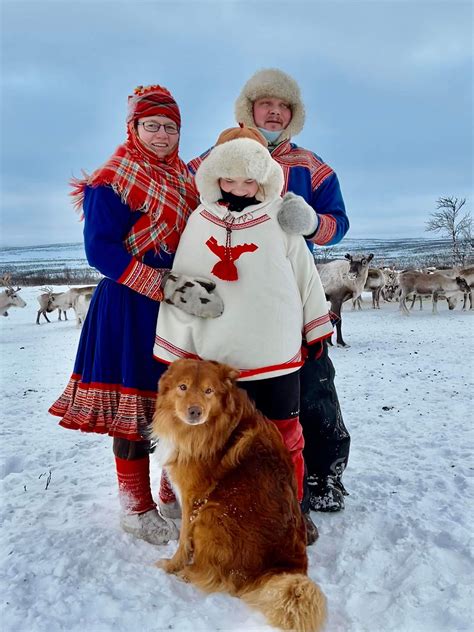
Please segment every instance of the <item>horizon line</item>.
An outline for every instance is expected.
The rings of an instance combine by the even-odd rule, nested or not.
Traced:
[[[348,240],[359,241],[372,241],[376,240],[390,242],[402,240],[410,241],[414,241],[422,239],[428,241],[433,241],[450,242],[449,238],[433,237],[412,237],[414,236],[407,237],[403,236],[386,238],[387,237],[356,237],[346,236],[341,241],[336,244],[325,246],[320,246],[316,244],[317,248],[329,248],[337,246]],[[8,250],[22,248],[22,249],[48,247],[67,246],[76,246],[83,245],[83,241],[78,241],[76,242],[60,242],[42,243],[23,245],[20,244],[0,245],[0,250]]]

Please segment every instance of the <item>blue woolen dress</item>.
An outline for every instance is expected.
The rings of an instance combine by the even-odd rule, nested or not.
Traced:
[[[87,432],[103,433],[132,440],[142,440],[145,436],[154,412],[158,381],[166,367],[152,358],[160,294],[157,290],[162,273],[155,269],[171,268],[173,256],[163,250],[146,252],[139,261],[128,252],[123,243],[131,228],[144,213],[131,210],[108,185],[95,188],[86,187],[84,201],[84,242],[88,263],[104,275],[94,292],[86,319],[83,326],[73,372],[66,389],[50,409],[51,414],[61,417],[60,426]]]

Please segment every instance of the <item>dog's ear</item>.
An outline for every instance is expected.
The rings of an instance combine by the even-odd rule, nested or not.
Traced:
[[[240,373],[238,370],[228,365],[221,364],[219,365],[220,371],[220,375],[222,379],[230,384],[234,384],[235,380],[239,377]]]
[[[172,377],[170,374],[169,368],[162,376],[159,381],[158,384],[158,393],[159,395],[163,395],[170,390],[171,386],[170,384]]]

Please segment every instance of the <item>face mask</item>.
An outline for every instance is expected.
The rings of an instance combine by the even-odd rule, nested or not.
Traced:
[[[281,134],[283,130],[272,131],[264,129],[265,128],[258,128],[261,133],[265,137],[269,144],[274,144]]]
[[[254,197],[249,197],[237,196],[229,192],[225,192],[221,190],[221,199],[229,205],[229,210],[236,212],[240,212],[247,207],[252,205],[256,205],[260,203],[260,201]]]

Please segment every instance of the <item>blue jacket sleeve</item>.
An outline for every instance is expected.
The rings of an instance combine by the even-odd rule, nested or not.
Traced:
[[[336,223],[331,222],[331,233],[328,240],[324,239],[322,234],[325,228],[327,228],[325,220],[320,218],[320,227],[312,241],[317,244],[322,245],[333,245],[339,243],[348,231],[349,227],[349,220],[346,213],[345,206],[337,175],[333,172],[330,176],[323,181],[320,186],[313,191],[312,196],[311,205],[320,216],[330,215]]]
[[[89,263],[105,276],[126,286],[139,293],[159,302],[163,299],[162,285],[163,279],[163,270],[153,268],[144,264],[129,253],[126,249],[123,242],[137,218],[141,216],[141,212],[132,212],[127,205],[123,203],[111,187],[101,186],[94,188],[87,187],[85,191],[84,204],[84,240],[86,256]]]
[[[133,259],[125,248],[123,242],[133,224],[131,211],[119,198],[110,187],[101,186],[96,188],[86,188],[84,202],[84,240],[86,256],[89,263],[105,276],[114,280],[118,280]]]

